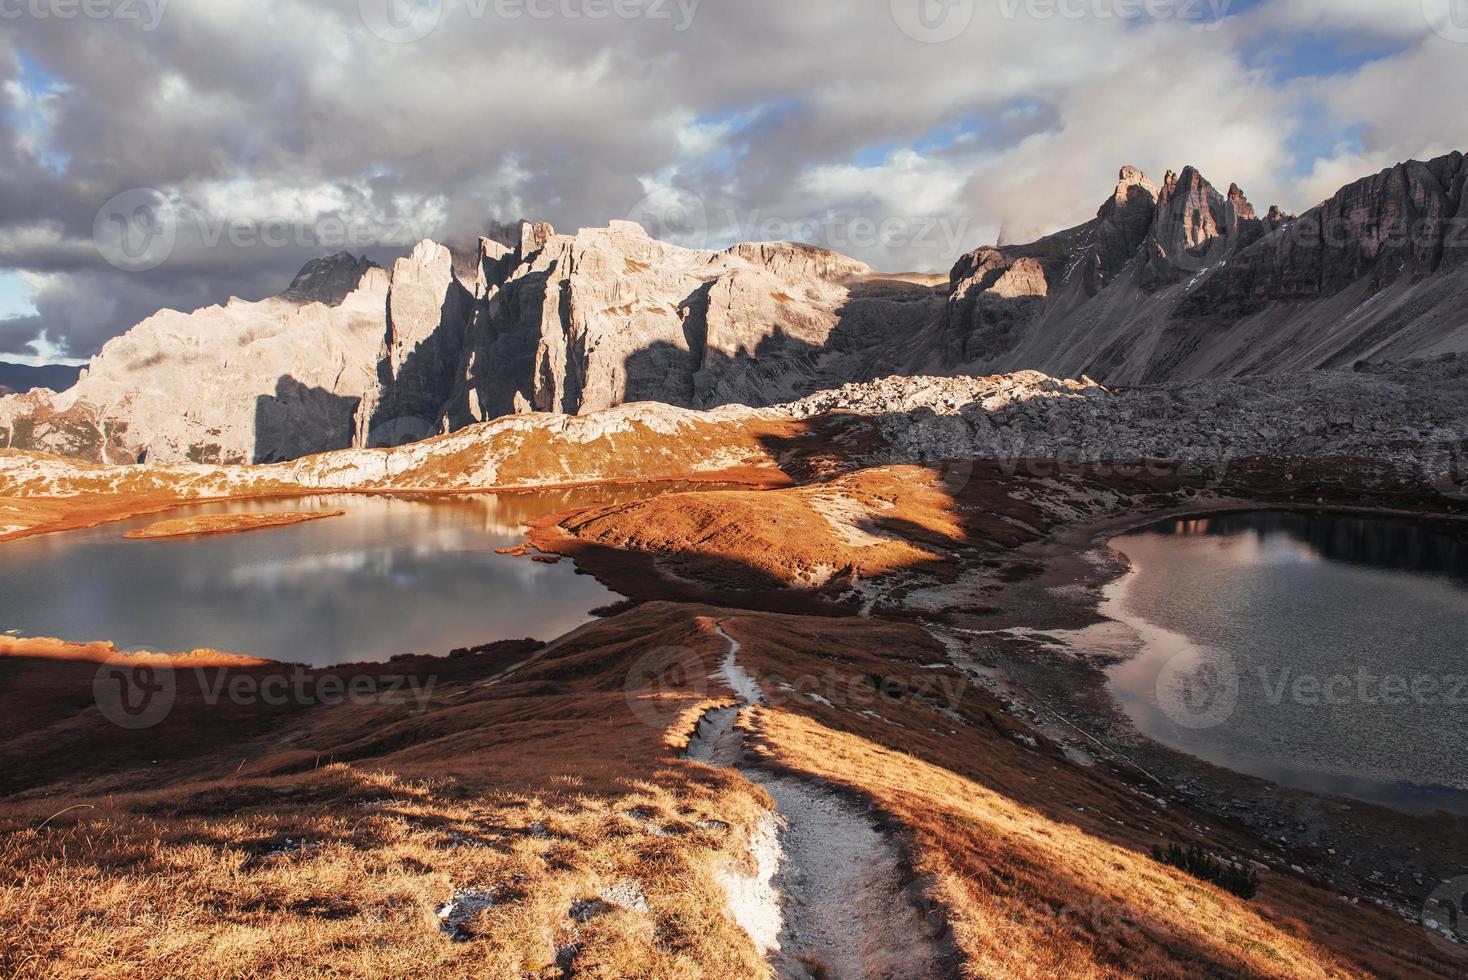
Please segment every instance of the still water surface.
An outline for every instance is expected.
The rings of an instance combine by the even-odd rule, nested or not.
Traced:
[[[1112,690],[1139,729],[1167,744],[1221,765],[1298,787],[1353,796],[1416,812],[1444,808],[1468,813],[1468,544],[1459,536],[1409,522],[1323,514],[1260,512],[1169,522],[1116,538],[1110,544],[1131,559],[1134,572],[1114,585],[1106,612],[1132,626],[1146,641],[1145,653],[1110,670]]]
[[[525,636],[549,640],[590,619],[590,611],[621,599],[567,561],[553,566],[494,553],[524,540],[523,524],[532,518],[581,506],[622,501],[687,486],[660,485],[427,498],[339,495],[198,505],[87,530],[31,537],[0,544],[0,631],[78,641],[108,640],[125,649],[187,650],[202,647],[314,665],[384,660],[401,653],[444,654],[454,648]],[[346,515],[256,532],[158,541],[124,540],[124,532],[167,518],[258,511],[338,511]]]

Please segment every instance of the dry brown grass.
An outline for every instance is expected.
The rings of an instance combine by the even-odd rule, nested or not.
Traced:
[[[806,487],[769,492],[736,490],[668,495],[585,512],[561,521],[560,528],[581,542],[657,555],[661,566],[671,573],[718,585],[770,588],[822,584],[835,575],[873,577],[936,559],[936,553],[923,545],[924,538],[952,546],[962,540],[962,530],[952,515],[952,501],[931,472],[914,466],[866,470],[840,480],[833,486]],[[900,519],[902,537],[886,525]],[[542,534],[549,547],[555,543]]]
[[[725,618],[724,628],[742,642],[741,663],[757,674],[774,704],[746,712],[747,747],[769,767],[826,780],[874,807],[907,843],[914,877],[926,883],[927,896],[945,911],[970,977],[1188,977],[1211,975],[1289,977],[1462,975],[1468,961],[1434,944],[1421,929],[1367,905],[1353,905],[1291,873],[1281,855],[1260,853],[1260,841],[1177,803],[1162,807],[1149,796],[1159,790],[1106,767],[1082,768],[1003,712],[989,694],[962,683],[932,639],[916,627],[748,614]],[[1244,860],[1259,852],[1270,865],[1257,898],[1248,902],[1151,860],[1151,845],[1194,840],[1213,851]]]
[[[747,834],[770,800],[738,775],[678,759],[698,714],[730,697],[709,675],[726,652],[715,623],[742,641],[741,663],[758,675],[773,703],[745,714],[751,754],[771,768],[823,779],[875,809],[906,847],[914,881],[946,915],[970,976],[1454,975],[1454,965],[1417,930],[1272,870],[1255,902],[1244,902],[1150,861],[1151,843],[1195,838],[1226,854],[1251,854],[1257,842],[1180,806],[1158,807],[1112,770],[1079,768],[1025,728],[943,662],[942,650],[918,627],[876,620],[799,617],[654,603],[588,627],[551,648],[509,644],[444,660],[417,658],[360,670],[431,672],[439,679],[429,711],[413,716],[400,704],[289,708],[262,718],[182,703],[158,730],[134,734],[107,727],[76,689],[91,676],[87,661],[12,657],[0,679],[40,691],[28,734],[0,731],[0,754],[41,739],[69,741],[69,766],[29,780],[0,809],[0,973],[8,976],[375,975],[557,976],[569,959],[577,976],[717,977],[757,975],[762,965],[725,910],[715,871],[745,861]],[[494,890],[495,904],[466,922],[463,942],[441,932],[435,909],[461,891]],[[621,886],[645,897],[646,909],[598,905],[583,923],[569,913]],[[115,758],[86,749],[119,742]],[[48,689],[38,679],[73,667]]]
[[[748,833],[770,800],[738,775],[678,759],[698,714],[728,695],[709,675],[726,652],[716,622],[745,644],[740,661],[760,678],[772,704],[744,713],[750,753],[768,767],[826,781],[874,810],[905,846],[913,882],[946,917],[971,976],[1460,976],[1465,967],[1412,926],[1301,880],[1255,838],[1174,803],[1163,807],[1121,771],[1079,768],[959,675],[924,630],[893,622],[758,613],[656,602],[586,628],[549,648],[513,643],[444,660],[417,659],[337,671],[436,678],[430,710],[411,715],[400,702],[264,709],[181,701],[160,727],[124,733],[101,720],[90,698],[90,680],[106,646],[57,656],[19,645],[0,658],[0,686],[27,692],[24,706],[0,722],[0,784],[14,792],[0,807],[0,972],[3,976],[375,975],[557,976],[568,960],[578,976],[755,976],[762,964],[725,911],[715,869],[744,860]],[[685,574],[767,586],[797,584],[819,567],[848,564],[861,575],[944,563],[943,552],[957,546],[1002,550],[1043,531],[1043,513],[1009,492],[1002,474],[978,473],[960,512],[932,479],[897,468],[848,477],[834,506],[823,487],[767,494],[706,494],[602,509],[569,522]],[[1150,846],[1175,840],[1271,863],[1258,898],[1247,903],[1149,860]],[[495,904],[466,922],[463,943],[442,933],[434,911],[458,890],[494,890]],[[569,913],[617,887],[642,894],[647,908],[601,907],[583,923]],[[270,671],[272,666],[229,664],[231,672]]]
[[[157,731],[131,734],[107,727],[79,691],[35,720],[45,736],[85,727],[97,738],[135,744],[129,755],[146,757],[141,768],[110,773],[84,752],[71,752],[74,772],[21,793],[0,808],[0,974],[8,976],[383,976],[556,976],[573,955],[576,975],[672,977],[754,975],[760,967],[744,935],[725,916],[714,868],[739,861],[764,797],[730,775],[676,760],[664,728],[646,725],[629,709],[622,678],[647,647],[716,644],[695,617],[666,610],[602,624],[499,682],[487,683],[526,652],[403,662],[378,668],[436,672],[440,681],[430,711],[413,717],[394,705],[293,708],[269,717],[264,730],[182,704]],[[496,889],[496,905],[468,922],[462,943],[441,932],[435,910],[456,891]],[[594,901],[619,885],[645,897],[645,910],[595,906],[584,923],[569,916],[574,903]],[[670,724],[703,703],[701,692],[651,693]],[[26,657],[29,679],[53,666]]]
[[[0,497],[0,529],[10,529],[0,535],[0,542],[32,534],[86,528],[139,515],[169,510],[183,501],[176,495],[151,493],[109,494],[98,493],[60,498],[30,497]]]

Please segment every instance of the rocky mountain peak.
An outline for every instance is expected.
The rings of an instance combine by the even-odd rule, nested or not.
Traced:
[[[519,256],[522,261],[543,248],[555,234],[555,230],[552,225],[546,222],[538,222],[522,221],[520,227]]]
[[[1248,201],[1241,188],[1235,183],[1230,183],[1226,199],[1233,211],[1234,217],[1240,220],[1257,218],[1257,213],[1252,204]]]
[[[365,256],[355,257],[347,252],[340,252],[330,256],[314,259],[305,264],[282,294],[281,298],[301,303],[319,302],[331,306],[338,306],[356,289],[368,271],[379,267]]]
[[[1139,168],[1124,165],[1119,172],[1113,194],[1098,211],[1097,216],[1101,218],[1115,220],[1118,213],[1135,209],[1139,215],[1144,215],[1149,222],[1158,197],[1158,189]]]

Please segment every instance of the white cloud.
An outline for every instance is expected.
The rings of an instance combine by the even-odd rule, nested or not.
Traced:
[[[713,233],[747,230],[755,215],[800,227],[860,219],[871,225],[943,217],[963,238],[829,240],[882,268],[946,269],[962,251],[997,237],[1031,238],[1090,218],[1123,163],[1161,174],[1192,163],[1221,186],[1237,180],[1257,205],[1304,209],[1345,181],[1399,159],[1468,145],[1468,50],[1428,31],[1419,0],[1270,0],[1220,24],[1035,16],[1036,5],[979,4],[974,22],[947,44],[923,44],[899,30],[886,2],[846,5],[841,12],[778,0],[701,3],[688,31],[652,19],[468,18],[466,2],[447,2],[444,22],[420,43],[390,44],[362,24],[357,0],[277,0],[266,18],[253,0],[170,5],[157,31],[146,34],[119,24],[19,20],[0,41],[0,158],[0,262],[53,274],[67,282],[43,288],[37,309],[55,335],[85,353],[147,311],[277,291],[301,263],[323,249],[203,244],[186,234],[171,261],[150,274],[121,277],[102,265],[89,239],[97,207],[120,189],[154,186],[198,208],[210,222],[277,219],[306,224],[334,215],[377,224],[408,218],[430,233],[464,240],[494,222],[541,217],[568,229],[626,215],[648,191],[702,198]],[[1322,38],[1402,52],[1361,68],[1341,59],[1331,82],[1280,81],[1272,70],[1251,67],[1263,44],[1287,52]],[[22,107],[34,117],[36,96],[19,85],[19,52],[60,82],[45,106],[45,147],[13,120]],[[67,297],[86,289],[106,291],[113,312]],[[1322,158],[1300,158],[1305,129]],[[956,140],[924,139],[960,126]],[[66,159],[64,174],[40,158]]]

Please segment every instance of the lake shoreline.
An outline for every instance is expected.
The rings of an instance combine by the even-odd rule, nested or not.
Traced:
[[[1359,890],[1376,904],[1415,921],[1424,898],[1438,880],[1468,874],[1468,815],[1410,813],[1373,803],[1296,788],[1220,766],[1164,744],[1139,731],[1109,689],[1108,669],[1140,654],[1137,641],[1097,644],[1089,631],[1113,622],[1102,613],[1107,589],[1131,573],[1131,561],[1108,544],[1113,537],[1163,521],[1265,510],[1328,512],[1465,526],[1456,516],[1422,510],[1288,503],[1270,499],[1212,499],[1087,523],[1019,550],[1043,566],[1042,573],[1027,581],[1010,584],[986,601],[998,608],[995,614],[963,623],[1000,631],[1028,627],[1026,636],[996,637],[986,673],[975,678],[1040,717],[1054,710],[1115,751],[1114,765],[1141,770],[1196,808],[1214,817],[1239,823],[1261,837],[1298,854],[1301,867],[1328,869],[1318,884],[1329,889],[1334,881]]]
[[[295,525],[311,521],[344,516],[347,512],[341,509],[330,511],[271,512],[256,514],[240,513],[161,521],[142,529],[127,532],[122,536],[128,540],[175,540],[225,534],[245,533]]]

